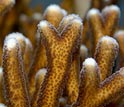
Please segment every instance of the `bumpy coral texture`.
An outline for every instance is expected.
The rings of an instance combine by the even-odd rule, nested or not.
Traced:
[[[41,32],[41,34],[47,50],[48,62],[48,72],[41,88],[39,97],[38,102],[38,107],[40,107],[42,104],[42,107],[50,107],[48,106],[54,107],[58,105],[58,99],[61,94],[62,88],[64,85],[66,78],[67,74],[68,76],[68,72],[70,65],[70,59],[72,55],[72,52],[76,49],[72,46],[74,46],[78,45],[78,41],[80,37],[80,33],[82,24],[79,19],[76,19],[68,25],[63,31],[61,35],[57,33],[56,29],[50,24],[48,22],[44,21],[39,24],[39,29]],[[70,39],[71,38],[73,39]]]

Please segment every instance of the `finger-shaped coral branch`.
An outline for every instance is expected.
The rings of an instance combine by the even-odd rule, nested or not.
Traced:
[[[37,107],[37,99],[39,90],[42,83],[44,79],[47,72],[48,71],[44,68],[42,69],[41,69],[36,73],[35,82],[35,87],[36,87],[35,91],[31,100],[31,106],[33,107]]]
[[[114,5],[112,5],[110,6],[105,7],[102,11],[102,13],[100,13],[98,9],[93,9],[89,10],[88,14],[87,15],[87,19],[89,23],[89,27],[90,26],[92,27],[90,28],[93,34],[92,33],[94,40],[93,38],[94,42],[93,51],[93,54],[96,47],[96,45],[98,41],[102,36],[106,35],[113,36],[113,35],[116,30],[118,26],[118,23],[120,15],[120,11],[118,7]]]
[[[115,60],[118,54],[119,46],[115,39],[112,38],[107,36],[105,36],[101,38],[98,43],[96,49],[95,56],[96,62],[97,62],[100,69],[100,80],[102,81],[112,74],[112,70],[114,63]]]
[[[67,98],[67,103],[70,105],[77,100],[78,92],[79,78],[80,65],[80,61],[79,57],[80,59],[79,47],[73,55],[72,62],[69,75],[68,74],[68,78],[66,84],[65,90]],[[79,18],[79,17],[73,14],[69,15],[63,18],[63,19],[60,24],[58,28],[59,33],[60,33],[64,30],[62,29],[66,29],[66,26],[67,28],[69,24],[74,20]]]
[[[87,19],[85,18],[83,21],[83,25],[84,27],[82,33],[82,44],[83,44],[87,47],[88,51],[88,55],[91,56],[92,56],[92,53],[93,45],[92,45],[94,41],[92,40],[94,39],[92,35],[91,36],[91,32],[89,32],[89,27],[90,27]]]
[[[12,7],[15,3],[15,0],[1,0],[0,3],[0,14],[2,14]]]
[[[66,88],[65,86],[67,97],[67,104],[71,105],[75,102],[76,102],[78,96],[79,88],[79,78],[80,64],[80,56],[78,51],[77,53],[73,54],[73,59],[70,69],[69,73],[70,72],[68,76],[68,78],[66,84]]]
[[[113,5],[105,7],[102,11],[102,15],[104,19],[104,24],[105,22],[104,27],[104,34],[108,35],[113,36],[113,35],[116,30],[117,29],[120,16],[120,11],[119,7],[115,5]]]
[[[7,39],[12,38],[14,38],[19,42],[22,54],[23,55],[24,55],[26,44],[24,35],[20,33],[16,32],[16,33],[9,34],[7,38]]]
[[[124,83],[124,68],[122,68],[114,74],[109,77],[102,82],[98,87],[97,86],[95,91],[95,87],[93,88],[94,92],[91,91],[93,90],[91,90],[87,92],[87,91],[90,88],[87,87],[87,90],[86,90],[85,86],[87,86],[86,84],[86,83],[90,83],[87,85],[90,86],[91,84],[91,87],[93,83],[88,82],[89,81],[91,80],[87,79],[87,82],[85,82],[83,81],[86,81],[86,77],[85,79],[87,73],[84,72],[85,71],[87,70],[85,67],[83,75],[81,75],[81,79],[80,90],[79,97],[77,101],[73,106],[74,107],[96,107],[103,106],[109,103],[115,99],[116,97],[121,96],[123,95]],[[89,75],[89,76],[94,78],[94,80],[92,82],[94,81],[95,82],[98,77],[96,78],[95,76],[95,79],[92,75]],[[91,67],[90,61],[89,63],[87,68]],[[90,69],[90,72],[92,72],[92,69]],[[93,74],[95,74],[94,72]],[[83,83],[84,85],[82,85]],[[84,94],[81,94],[82,93]],[[90,95],[87,95],[88,94]]]
[[[25,76],[24,71],[23,63],[22,58],[21,50],[19,44],[15,38],[9,38],[5,40],[3,50],[3,76],[5,92],[6,102],[8,107],[30,107],[30,103],[27,89]]]
[[[13,33],[9,35],[8,35],[7,39],[10,38],[14,38],[19,42],[22,54],[24,61],[25,72],[26,71],[28,73],[30,65],[32,54],[33,48],[31,43],[29,39],[24,36],[23,34],[16,32],[17,33]]]
[[[88,58],[84,61],[83,66],[83,67],[80,74],[80,79],[81,79],[80,83],[79,92],[79,96],[77,102],[72,106],[75,107],[89,107],[85,105],[88,105],[87,102],[84,102],[85,100],[90,98],[91,93],[96,93],[97,90],[99,85],[100,80],[99,79],[99,74],[98,76],[99,72],[99,69],[97,64],[95,60],[91,58]],[[89,105],[92,106],[92,105],[93,104]]]
[[[118,31],[114,34],[114,38],[118,41],[119,45],[119,51],[120,49],[119,53],[120,51],[119,58],[119,65],[117,66],[121,67],[124,66],[124,47],[123,49],[124,43],[124,30],[120,30]]]
[[[33,47],[30,40],[27,38],[25,38],[25,44],[26,42],[25,51],[23,57],[24,58],[25,70],[27,73],[28,75],[29,71],[29,67],[30,68],[33,55]]]
[[[77,18],[80,18],[76,15],[72,14],[69,15],[64,17],[59,25],[58,29],[56,29],[60,32],[58,33],[61,33],[65,27],[66,30],[66,27],[69,23],[70,25],[70,22]]]
[[[26,65],[27,61],[30,61],[30,59],[27,59],[32,56],[28,56],[29,54],[27,53],[27,49],[29,44],[28,44],[28,41],[26,41],[27,38],[22,34],[17,32],[16,33],[12,33],[8,35],[5,39],[11,39],[11,38],[15,38],[18,42],[20,46],[20,49],[21,49],[22,61],[23,61],[24,65],[23,67],[24,67],[24,71],[26,71],[24,72],[25,75],[24,75],[26,80],[26,84],[28,89],[29,88],[29,83],[28,84],[27,73],[26,72],[27,72],[26,70],[27,70],[27,67],[30,67]],[[30,50],[31,50],[32,47],[30,47]],[[31,45],[31,44],[30,44]],[[30,51],[31,52],[31,51]],[[30,53],[31,54],[31,53]],[[28,56],[28,57],[27,56]]]
[[[93,105],[91,106],[95,107],[99,105],[105,105],[109,103],[115,99],[117,98],[115,97],[121,96],[123,95],[124,83],[124,68],[121,68],[119,71],[112,75],[100,84],[100,88],[97,92],[95,97],[93,98],[95,99]]]
[[[102,16],[99,11],[98,9],[92,9],[88,12],[87,17],[88,21],[90,26],[91,26],[91,30],[93,34],[94,42],[94,46],[95,44],[94,48],[95,48],[97,43],[100,37],[101,38],[103,35],[103,24],[102,19],[103,21]]]
[[[81,20],[77,19],[74,19],[67,28],[63,30],[62,34],[60,35],[52,25],[46,21],[41,21],[39,25],[38,26],[41,33],[43,43],[45,44],[45,48],[47,49],[48,65],[48,71],[46,75],[46,77],[40,89],[40,91],[38,101],[38,107],[50,107],[48,106],[54,107],[58,105],[58,100],[62,93],[61,93],[67,77],[70,66],[72,53],[79,44],[78,42],[79,42],[82,25]]]
[[[46,67],[47,65],[46,51],[44,47],[44,46],[41,41],[41,36],[40,38],[38,33],[37,38],[37,42],[36,49],[34,55],[35,53],[34,59],[31,66],[28,77],[29,77],[30,87],[30,94],[32,95],[35,89],[35,82],[34,84],[35,75],[39,69]],[[44,13],[43,18],[44,19],[48,21],[53,24],[56,28],[58,27],[60,22],[65,15],[67,14],[65,10],[61,9],[58,5],[52,5],[48,6],[48,7]],[[57,17],[54,17],[55,16]]]
[[[67,15],[67,12],[63,9],[62,9],[57,5],[52,5],[48,6],[44,13],[43,17],[45,17],[43,19],[48,21],[53,25],[55,25],[53,26],[57,28],[59,25],[59,24],[63,17]]]

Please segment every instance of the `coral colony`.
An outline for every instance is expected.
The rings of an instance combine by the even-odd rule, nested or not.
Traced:
[[[92,0],[91,6],[83,20],[76,14],[70,14],[59,6],[57,5],[51,5],[47,7],[43,14],[36,13],[28,8],[27,5],[29,1],[25,0],[15,2],[14,0],[0,0],[0,12],[1,16],[0,21],[0,25],[4,25],[1,27],[0,46],[0,61],[1,65],[0,72],[0,107],[124,107],[124,47],[123,49],[124,41],[124,30],[118,28],[118,23],[120,16],[120,10],[118,6],[112,4],[111,0],[108,4],[106,0],[102,0],[103,7],[98,5],[102,5],[96,2],[102,1],[100,0]],[[19,30],[24,32],[24,35],[18,32],[8,33],[15,28],[14,25]],[[64,2],[68,2],[68,5],[70,1],[62,1]],[[63,8],[66,3],[65,3],[62,4]],[[8,16],[10,20],[7,19]],[[7,33],[9,34],[3,35]]]

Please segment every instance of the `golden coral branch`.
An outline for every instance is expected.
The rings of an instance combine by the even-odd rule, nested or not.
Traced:
[[[30,84],[30,91],[31,95],[34,93],[35,89],[34,83],[35,75],[38,70],[47,66],[47,62],[46,51],[42,42],[41,43],[41,38],[38,33],[37,38],[37,42],[38,42],[36,47],[34,59],[33,61],[28,75]],[[48,21],[52,24],[57,28],[58,27],[60,22],[65,15],[66,17],[67,12],[59,7],[58,5],[52,5],[48,6],[43,15],[43,19]],[[54,18],[52,17],[57,16]]]
[[[23,64],[21,53],[20,45],[16,39],[14,38],[8,38],[10,37],[6,38],[5,43],[4,41],[3,54],[3,76],[5,92],[7,106],[10,107],[18,107],[16,106],[21,107],[30,107],[30,103],[28,94],[27,89],[25,76]]]
[[[118,24],[118,20],[120,16],[120,10],[117,6],[113,5],[106,7],[102,10],[102,13],[99,13],[101,12],[97,9],[94,9],[94,8],[90,10],[89,11],[87,15],[87,19],[89,23],[90,27],[91,25],[91,31],[93,32],[94,48],[93,48],[95,51],[96,45],[99,39],[105,35],[113,36],[113,35],[117,28]]]
[[[100,39],[97,45],[95,55],[95,59],[98,64],[100,71],[100,81],[102,81],[106,79],[106,78],[112,74],[112,70],[114,63],[115,60],[118,54],[119,48],[119,46],[115,39],[112,38],[108,36],[105,36],[101,38]]]
[[[42,40],[45,44],[46,49],[47,47],[48,65],[48,72],[44,81],[41,88],[40,87],[40,92],[38,100],[38,107],[42,106],[43,107],[45,106],[50,107],[48,106],[54,107],[58,105],[58,100],[57,100],[61,95],[62,94],[61,92],[64,85],[64,81],[66,81],[66,78],[68,74],[68,72],[70,65],[71,60],[70,59],[72,55],[72,52],[76,49],[72,46],[76,46],[78,45],[78,41],[80,37],[81,30],[82,24],[80,20],[78,19],[74,19],[63,31],[60,37],[57,31],[51,24],[46,21],[41,21],[39,25],[39,29],[41,33],[42,39]],[[70,38],[74,38],[72,39],[70,41]],[[49,36],[50,35],[52,36]],[[51,94],[48,94],[49,93]]]
[[[99,74],[97,70],[97,66],[99,65],[95,64],[97,63],[91,64],[91,61],[88,59],[86,59],[84,63],[83,68],[81,72],[82,73],[81,75],[81,79],[79,95],[77,102],[72,106],[75,107],[97,107],[108,104],[109,103],[114,100],[117,96],[121,96],[123,95],[124,81],[124,68],[122,68],[118,71],[110,76],[111,77],[106,78],[103,82],[99,83],[100,77],[99,79]],[[93,66],[95,69],[94,71],[92,68]],[[91,86],[92,90],[91,92],[90,88]],[[95,60],[94,61],[95,63]],[[86,63],[87,62],[89,63]]]

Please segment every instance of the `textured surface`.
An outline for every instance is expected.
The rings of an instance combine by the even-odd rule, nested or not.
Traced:
[[[26,82],[23,68],[23,64],[21,55],[21,51],[18,43],[16,40],[11,38],[12,39],[6,39],[4,44],[3,51],[3,75],[5,95],[6,99],[7,107],[30,107],[30,104],[28,96]]]
[[[107,6],[101,11],[103,12],[101,12],[104,19],[105,24],[104,25],[104,34],[106,34],[112,36],[113,36],[113,35],[117,28],[119,19],[120,17],[120,11],[119,7],[118,7],[114,5],[110,5],[112,6]]]
[[[69,73],[66,84],[65,89],[64,91],[66,92],[62,94],[66,94],[67,100],[67,104],[71,105],[71,104],[77,100],[78,93],[79,91],[78,92],[79,88],[78,90],[79,84],[79,76],[80,66],[80,62],[79,55],[80,57],[79,48],[77,48],[76,51],[72,56],[72,63],[70,68]],[[58,28],[59,33],[61,33],[64,28],[66,28],[67,25],[71,23],[71,21],[75,20],[73,19],[77,19],[80,18],[76,15],[73,14],[69,15],[63,18],[63,19],[60,24]]]
[[[68,78],[65,89],[66,89],[67,93],[66,91],[68,99],[67,101],[67,104],[71,105],[75,102],[76,102],[78,96],[79,88],[79,77],[80,65],[79,56],[79,52],[75,53],[77,54],[73,54],[73,59],[70,70],[69,73],[70,71]]]
[[[94,40],[94,51],[96,47],[96,45],[99,39],[105,35],[112,36],[113,36],[113,35],[117,28],[118,24],[118,20],[120,16],[120,11],[118,7],[114,5],[110,6],[108,6],[104,8],[103,9],[101,13],[100,12],[98,9],[93,9],[89,10],[88,15],[87,13],[87,17],[90,27],[91,25],[91,30],[93,34],[92,33]]]
[[[83,64],[83,67],[81,71],[80,76],[81,82],[80,80],[79,94],[77,102],[72,106],[75,107],[90,107],[92,104],[90,106],[86,106],[88,105],[86,99],[88,100],[89,98],[91,101],[90,96],[92,96],[93,93],[96,93],[99,83],[99,74],[98,76],[99,71],[98,66],[94,59],[90,58],[89,58],[85,60]],[[90,103],[89,101],[88,103]]]
[[[31,95],[34,93],[35,89],[34,83],[35,79],[35,75],[39,69],[43,68],[47,66],[47,62],[46,51],[42,42],[41,41],[41,36],[40,38],[38,33],[37,41],[37,45],[36,47],[34,59],[32,63],[28,77],[29,77],[30,87],[30,91]],[[53,26],[57,28],[58,27],[60,22],[65,15],[67,14],[65,10],[61,9],[58,5],[50,5],[46,10],[43,15],[43,19],[48,21],[53,24]],[[57,17],[54,17],[55,16]]]
[[[90,27],[91,25],[91,30],[93,34],[94,42],[94,46],[95,44],[94,48],[94,50],[99,39],[100,38],[103,36],[103,24],[102,19],[103,21],[102,15],[101,15],[99,10],[97,9],[92,9],[90,10],[89,11],[87,15],[87,17]]]
[[[47,72],[48,71],[44,68],[42,69],[40,69],[37,73],[35,77],[35,86],[36,88],[34,92],[33,96],[31,100],[31,107],[37,107],[37,102],[38,94],[40,87],[43,82],[45,76]]]
[[[101,38],[98,43],[97,46],[95,54],[95,59],[98,64],[98,65],[100,69],[100,81],[102,81],[106,79],[106,78],[112,74],[112,70],[114,63],[115,60],[118,54],[119,48],[119,46],[115,39],[112,38],[107,36],[105,36]]]
[[[57,5],[52,5],[48,6],[44,13],[43,17],[45,18],[43,19],[48,21],[53,25],[55,25],[53,26],[57,28],[59,25],[59,24],[63,17],[67,15],[67,12],[63,9],[61,8]],[[56,16],[56,17],[55,18],[55,16]]]
[[[29,73],[29,69],[31,65],[32,58],[33,54],[33,47],[30,40],[27,38],[25,38],[26,46],[25,47],[25,51],[23,57],[25,66],[25,70],[27,74]]]
[[[97,69],[97,64],[95,67],[94,65],[94,70],[92,70],[92,66],[93,67],[90,62],[86,64],[84,61],[83,69],[81,73],[81,82],[79,90],[79,96],[77,102],[72,106],[75,107],[97,107],[105,105],[109,103],[115,99],[116,97],[121,96],[123,95],[124,85],[124,68],[122,68],[114,74],[104,80],[103,82],[99,83],[99,72],[98,74],[96,67]]]
[[[80,38],[81,29],[82,25],[81,21],[79,19],[75,19],[63,31],[60,37],[60,33],[59,35],[56,30],[51,24],[46,21],[44,21],[40,22],[39,27],[40,33],[41,31],[42,40],[44,43],[46,48],[47,48],[48,66],[48,73],[47,73],[44,81],[40,90],[40,92],[38,102],[38,107],[54,107],[58,105],[58,99],[62,93],[61,92],[65,83],[68,73],[69,68],[70,66],[72,53],[75,49],[75,47],[79,45],[78,41]]]

